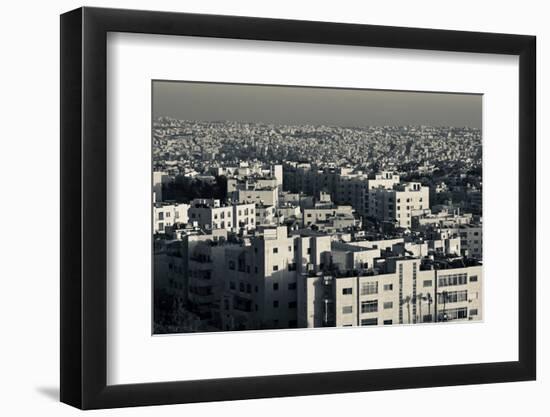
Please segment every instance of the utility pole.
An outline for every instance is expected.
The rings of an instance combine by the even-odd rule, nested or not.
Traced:
[[[434,310],[434,314],[435,322],[438,322],[438,311],[437,307],[438,301],[438,291],[437,293],[438,287],[438,273],[437,266],[434,262]]]

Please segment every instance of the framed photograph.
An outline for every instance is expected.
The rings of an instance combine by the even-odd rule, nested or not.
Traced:
[[[61,402],[88,409],[534,380],[536,375],[535,37],[531,36],[227,16],[93,8],[82,8],[61,15]]]

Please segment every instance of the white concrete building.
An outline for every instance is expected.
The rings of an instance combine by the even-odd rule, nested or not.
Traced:
[[[316,224],[316,223],[326,221],[339,215],[348,215],[353,217],[354,210],[352,206],[346,205],[336,205],[330,204],[326,206],[322,205],[312,208],[307,208],[303,210],[303,225],[307,227]]]
[[[299,300],[300,306],[299,327],[328,327],[406,324],[438,322],[456,320],[482,320],[482,266],[451,267],[444,269],[426,269],[420,259],[410,257],[388,258],[385,272],[377,274],[362,271],[352,275],[335,273],[331,274],[311,274],[304,276],[299,289]]]
[[[166,229],[176,224],[186,224],[189,220],[188,216],[189,204],[178,204],[156,203],[153,207],[153,229],[154,233],[165,233]]]
[[[278,214],[276,208],[272,206],[261,204],[255,206],[256,212],[255,222],[256,226],[265,225],[275,225],[279,224],[279,219],[283,219]]]
[[[188,217],[190,222],[197,222],[198,225],[206,230],[220,229],[224,229],[229,231],[233,230],[237,231],[241,229],[252,230],[255,226],[255,205],[252,203],[234,203],[226,204],[214,199],[195,199],[191,201],[188,213]]]
[[[253,189],[237,189],[237,200],[241,203],[251,203],[259,205],[262,204],[268,206],[278,206],[278,189],[275,187],[269,187],[263,188],[257,187]]]
[[[424,210],[429,208],[429,187],[423,186],[419,183],[415,182],[396,185],[391,189],[381,188],[375,188],[369,189],[369,216],[384,222],[388,222],[393,224],[398,227],[407,228],[412,228],[412,217],[415,212]]]

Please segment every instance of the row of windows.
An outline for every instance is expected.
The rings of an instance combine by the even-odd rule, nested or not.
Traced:
[[[287,269],[289,272],[296,271],[297,267],[296,263],[290,263],[287,265]],[[231,271],[236,269],[236,262],[233,260],[229,260],[228,263],[228,267]],[[244,265],[239,267],[239,271],[250,273],[250,267],[248,264],[245,269]],[[277,265],[273,265],[272,267],[272,271],[279,271],[279,266]],[[254,267],[254,273],[257,274],[258,272],[258,267]]]
[[[450,275],[440,276],[438,280],[438,285],[441,287],[450,286],[463,285],[467,283],[467,275],[466,273],[462,273],[460,274],[456,274]]]
[[[275,254],[279,253],[279,249],[278,247],[274,247],[272,250],[274,254]],[[288,246],[288,252],[292,252],[292,246]],[[307,254],[311,254],[311,248],[307,248]],[[256,246],[254,249],[254,253],[258,253],[258,249]],[[294,250],[297,250],[297,245],[294,245]]]
[[[366,319],[362,319],[361,322],[361,326],[378,325],[378,318],[370,318]],[[391,325],[393,324],[393,320],[391,319],[387,319],[389,320],[384,320],[383,323],[385,325]]]
[[[373,282],[361,283],[361,295],[367,295],[378,294],[378,280]],[[354,290],[350,287],[342,288],[342,295],[352,295]],[[383,291],[393,291],[393,284],[383,284]]]
[[[466,307],[464,307],[460,308],[448,309],[438,314],[439,318],[439,321],[446,320],[450,320],[463,319],[467,318],[468,312]]]
[[[370,300],[361,302],[361,314],[367,313],[378,312],[378,300]],[[353,306],[342,306],[342,314],[349,314],[353,313]],[[383,302],[383,309],[393,309],[393,301]]]
[[[274,247],[272,250],[273,253],[275,254],[279,253],[279,249],[278,247]],[[288,246],[288,252],[292,252],[292,246]]]
[[[468,300],[467,290],[463,290],[461,291],[455,291],[445,292],[441,294],[438,294],[438,304],[449,303],[463,302]]]
[[[290,263],[287,265],[287,269],[290,273],[292,271],[296,271],[296,263]],[[273,265],[272,270],[275,271],[279,271],[279,266],[277,265]]]

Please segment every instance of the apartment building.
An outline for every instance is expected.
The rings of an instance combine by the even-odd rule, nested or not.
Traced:
[[[386,259],[385,269],[379,273],[365,270],[352,274],[341,271],[305,275],[299,290],[300,313],[299,318],[299,327],[333,327],[427,323],[460,320],[482,320],[482,268],[480,264],[467,266],[458,263],[446,265],[444,269],[433,268],[427,265],[419,258],[407,257],[396,257]]]
[[[262,204],[268,206],[278,206],[278,189],[275,187],[267,187],[263,188],[256,185],[253,189],[237,189],[237,202],[243,203]]]
[[[354,211],[352,206],[346,205],[337,205],[330,203],[328,204],[323,204],[317,205],[312,208],[307,208],[303,210],[303,225],[306,227],[313,225],[319,222],[323,222],[336,217],[340,215],[347,215],[353,217]]]
[[[166,229],[177,224],[185,224],[189,221],[188,212],[190,205],[186,204],[175,204],[157,202],[153,206],[153,229],[154,233],[165,233]]]
[[[261,189],[268,188],[278,188],[278,180],[273,177],[246,177],[243,179],[235,177],[227,178],[227,196],[230,198],[237,199],[238,197],[237,191],[242,189],[243,190],[253,190],[257,188]]]
[[[298,326],[297,315],[297,291],[298,279],[306,270],[315,271],[321,270],[330,258],[330,236],[288,236],[286,226],[263,229],[258,236],[252,237],[248,243],[238,248],[234,247],[226,249],[225,254],[226,267],[224,292],[222,301],[223,309],[221,316],[223,330],[236,330],[270,328],[292,328]]]
[[[471,257],[477,259],[483,259],[483,241],[482,224],[473,223],[475,224],[460,224],[452,226],[425,228],[424,232],[426,236],[435,241],[441,239],[455,238],[459,240],[460,248],[460,254],[464,256]]]
[[[255,222],[256,226],[264,225],[274,225],[278,224],[279,220],[278,213],[275,207],[262,204],[258,204],[256,207],[256,215]]]
[[[163,202],[163,195],[162,190],[163,184],[169,183],[172,179],[168,173],[161,171],[154,171],[153,174],[152,183],[153,199],[153,203],[158,202]]]
[[[203,319],[215,323],[219,321],[219,302],[223,288],[223,275],[225,270],[224,255],[226,248],[236,244],[227,241],[227,233],[223,228],[206,235],[185,235],[182,241],[185,264],[184,273],[188,291],[188,302],[191,311]]]
[[[389,222],[401,228],[411,228],[412,224],[412,217],[417,211],[421,211],[429,208],[429,187],[423,186],[420,183],[414,182],[394,185],[392,189],[380,188],[375,188],[369,189],[369,216],[385,222]]]
[[[179,305],[183,305],[187,302],[188,286],[188,282],[185,275],[187,269],[187,265],[184,256],[186,252],[182,241],[178,240],[162,240],[155,242],[154,255],[154,285],[155,293],[163,292],[173,298]]]
[[[249,230],[255,227],[255,205],[252,203],[238,203],[222,204],[218,199],[195,199],[191,201],[188,211],[188,217],[190,222],[197,222],[198,225],[206,230],[220,229],[233,230],[245,229]]]

